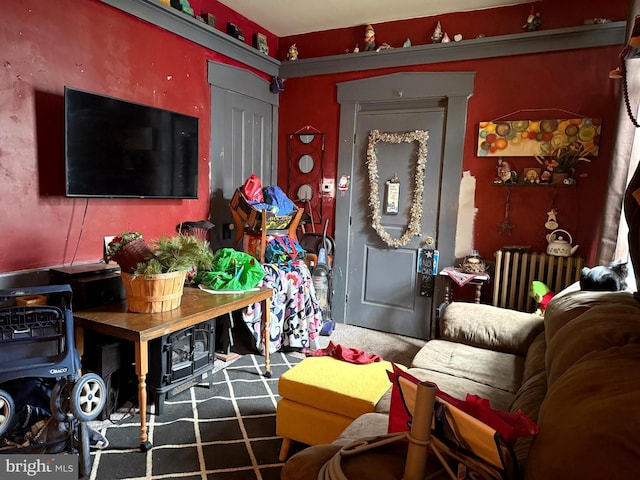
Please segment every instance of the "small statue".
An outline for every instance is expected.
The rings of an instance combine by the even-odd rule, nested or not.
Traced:
[[[360,49],[359,50],[359,46],[357,43],[354,49],[353,48],[353,53],[359,53]]]
[[[545,170],[539,175],[540,183],[550,183],[551,181],[551,172],[547,170]]]
[[[443,34],[440,21],[438,21],[435,29],[431,37],[431,39],[433,43],[441,43],[443,36]]]
[[[365,51],[373,51],[376,49],[375,36],[375,32],[372,26],[371,25],[367,25],[365,31],[364,41],[365,45]]]
[[[413,46],[412,45],[411,41],[408,37],[403,44],[404,49],[405,48]]]
[[[509,163],[500,158],[498,159],[497,172],[498,176],[494,181],[494,183],[500,183],[509,184],[517,182],[517,172],[513,171]]]
[[[534,8],[532,5],[530,13],[527,18],[525,25],[523,25],[523,29],[530,31],[537,31],[541,23],[541,17],[539,12],[534,12]]]
[[[376,52],[380,52],[380,51],[392,48],[388,43],[383,43],[383,44],[379,46],[376,50]]]
[[[296,44],[294,44],[289,47],[287,55],[287,61],[294,61],[298,59],[298,50]]]

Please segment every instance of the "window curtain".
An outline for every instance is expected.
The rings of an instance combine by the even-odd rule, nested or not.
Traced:
[[[629,118],[623,93],[623,79],[611,81],[619,81],[621,90],[615,142],[609,177],[609,186],[604,213],[603,230],[600,247],[598,254],[598,264],[607,264],[615,259],[627,259],[629,254],[628,239],[628,228],[624,215],[623,204],[625,191],[628,184],[639,164],[640,154],[640,129],[636,128]],[[627,83],[629,107],[638,120],[640,101],[640,58],[620,60],[625,62],[627,73]],[[630,11],[627,24],[627,39],[631,37],[635,17],[640,14],[640,0],[631,0],[630,5]]]

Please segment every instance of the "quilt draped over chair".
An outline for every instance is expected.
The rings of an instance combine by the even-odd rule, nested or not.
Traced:
[[[307,265],[301,261],[294,261],[288,265],[262,264],[265,276],[258,286],[272,288],[269,340],[270,353],[278,351],[284,347],[314,350],[318,348],[318,338],[323,322],[321,310],[313,287],[311,274]],[[255,342],[255,346],[263,355],[265,347],[261,317],[261,303],[256,303],[242,311],[243,320],[249,329]]]

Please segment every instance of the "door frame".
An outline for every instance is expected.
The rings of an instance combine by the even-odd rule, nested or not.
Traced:
[[[337,173],[338,179],[345,175],[353,178],[356,159],[355,140],[358,113],[363,105],[384,102],[395,102],[399,110],[412,110],[417,100],[442,100],[446,106],[442,158],[441,183],[451,188],[442,188],[436,230],[439,239],[451,239],[452,241],[441,241],[435,246],[439,251],[441,265],[452,265],[455,259],[455,242],[459,191],[466,126],[467,102],[473,92],[475,72],[403,72],[337,83],[337,97],[340,108],[339,144]],[[351,226],[350,221],[351,215],[360,213],[352,211],[352,190],[348,189],[344,194],[340,193],[336,196],[335,236],[336,250],[334,256],[334,297],[332,305],[333,320],[342,323],[349,323],[345,316],[350,275],[346,267],[349,263]],[[433,311],[437,306],[435,300],[428,318],[433,318]],[[438,293],[436,288],[434,299]]]

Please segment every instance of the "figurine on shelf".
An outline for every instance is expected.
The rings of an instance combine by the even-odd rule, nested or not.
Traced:
[[[533,31],[537,31],[541,23],[541,17],[539,12],[535,12],[532,5],[530,13],[527,18],[525,25],[524,24],[522,28],[530,32]]]
[[[359,46],[357,43],[354,49],[353,48],[353,53],[359,53],[360,49],[359,50]]]
[[[541,172],[539,179],[540,179],[540,183],[550,183],[552,175],[550,171],[546,170],[545,170]]]
[[[389,49],[393,48],[387,43],[383,43],[383,44],[379,46],[376,50],[376,52],[379,52],[383,50]]]
[[[443,36],[443,34],[440,21],[438,21],[435,29],[431,37],[432,43],[441,43]]]
[[[517,183],[517,172],[513,171],[509,163],[505,161],[500,157],[498,160],[497,171],[497,177],[494,181],[494,183],[505,184]]]
[[[372,26],[370,24],[366,26],[364,39],[365,47],[365,51],[373,51],[376,49],[375,36],[375,32]]]
[[[292,44],[289,48],[288,50],[287,57],[287,61],[294,61],[298,59],[298,50],[296,44]]]
[[[411,41],[408,37],[403,44],[404,49],[405,48],[413,46],[412,45]]]

